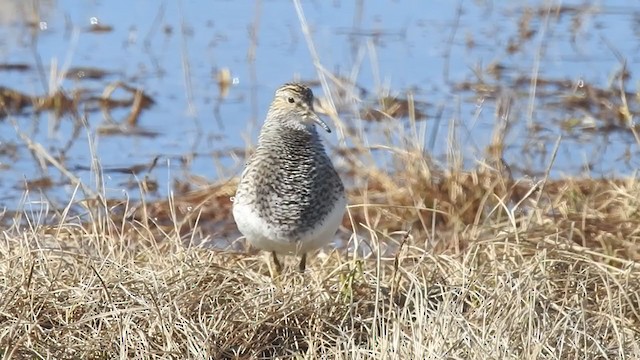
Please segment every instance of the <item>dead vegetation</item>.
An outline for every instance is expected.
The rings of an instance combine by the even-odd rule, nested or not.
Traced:
[[[174,195],[169,201],[144,203],[97,199],[83,202],[85,215],[64,209],[34,217],[22,212],[4,215],[13,216],[0,245],[0,324],[0,347],[5,358],[55,357],[66,358],[160,357],[235,359],[240,358],[508,358],[611,358],[639,356],[640,328],[639,206],[640,188],[636,179],[544,179],[538,182],[514,180],[504,162],[482,163],[474,170],[442,170],[418,152],[405,151],[396,157],[397,170],[387,172],[350,163],[350,171],[367,180],[366,186],[351,188],[349,216],[345,218],[340,234],[347,246],[316,257],[305,275],[292,271],[271,279],[266,260],[235,243],[220,251],[201,246],[198,238],[233,238],[236,234],[229,211],[236,181],[226,181]]]
[[[98,95],[87,89],[79,88],[74,90],[69,94],[62,90],[55,91],[51,94],[41,96],[28,94],[0,85],[0,119],[9,116],[25,115],[28,110],[36,113],[49,112],[59,118],[68,113],[77,116],[84,111],[93,111],[99,109],[103,112],[107,121],[111,123],[121,123],[135,131],[140,116],[143,110],[147,109],[154,104],[153,99],[142,90],[119,81],[106,85],[102,95]],[[101,78],[106,72],[96,68],[73,69],[66,75],[81,78]],[[110,114],[114,108],[131,108],[129,115],[122,121],[115,121]],[[129,98],[114,99],[113,94],[118,88],[129,94]]]
[[[163,357],[234,359],[239,358],[370,358],[577,358],[612,358],[639,355],[640,297],[640,268],[618,251],[607,253],[593,247],[581,246],[570,236],[581,226],[567,218],[555,224],[534,221],[525,228],[490,223],[475,231],[463,230],[456,236],[467,241],[464,250],[426,251],[421,238],[406,237],[393,253],[385,256],[374,251],[363,258],[346,251],[334,251],[316,259],[307,274],[291,272],[272,280],[261,256],[184,246],[176,233],[166,232],[163,239],[148,238],[150,230],[134,220],[121,225],[106,217],[96,218],[90,228],[71,219],[52,230],[35,224],[28,230],[8,229],[1,245],[0,340],[5,358],[53,357],[58,358]],[[618,238],[617,229],[598,228],[600,238]],[[454,239],[438,232],[431,234],[444,244]],[[534,209],[534,218],[548,219],[540,209]],[[631,237],[626,245],[638,247]]]
[[[0,213],[0,355],[4,358],[202,358],[221,359],[286,358],[495,359],[640,358],[640,187],[636,176],[609,178],[550,177],[553,155],[547,169],[530,178],[514,164],[504,160],[511,107],[535,80],[540,106],[566,110],[564,118],[554,120],[568,135],[590,131],[597,133],[636,131],[630,119],[639,115],[637,93],[560,79],[504,78],[505,67],[494,63],[474,80],[452,85],[456,90],[495,105],[495,129],[484,160],[465,168],[454,137],[448,137],[451,150],[444,165],[430,157],[415,129],[422,118],[433,119],[432,104],[414,100],[412,91],[375,94],[336,75],[326,87],[336,99],[319,98],[319,107],[352,142],[332,149],[349,189],[349,210],[339,232],[337,245],[313,258],[305,275],[290,271],[273,279],[262,256],[240,241],[230,212],[237,179],[232,177],[198,185],[196,177],[176,180],[167,199],[148,199],[160,186],[152,174],[159,160],[122,167],[97,169],[102,173],[135,174],[138,181],[125,184],[140,196],[130,199],[109,198],[91,189],[62,208],[23,201],[22,207]],[[139,116],[154,103],[142,89],[120,82],[111,82],[99,96],[80,89],[43,96],[29,95],[7,88],[0,88],[0,116],[10,118],[39,110],[80,120],[81,109],[102,112],[107,125],[96,129],[103,134],[154,136],[139,125]],[[86,190],[64,162],[30,139],[23,139],[40,163],[59,169],[62,181],[45,176],[23,182],[26,193],[71,183]],[[524,11],[518,22],[518,35],[505,45],[510,52],[518,52],[538,32],[536,16],[580,16],[586,9],[567,7]],[[386,126],[391,146],[367,146],[353,126],[337,118],[359,104],[355,117]],[[74,68],[66,76],[77,81],[107,77],[112,73],[90,68]],[[230,75],[220,71],[220,93],[230,90]],[[113,108],[131,109],[122,120],[111,118]],[[18,64],[0,65],[0,70],[26,71],[30,68]],[[1,153],[16,157],[15,144],[2,144]],[[374,158],[383,151],[391,166],[381,166]],[[89,31],[110,32],[112,27],[95,23]],[[624,82],[624,70],[614,80]]]

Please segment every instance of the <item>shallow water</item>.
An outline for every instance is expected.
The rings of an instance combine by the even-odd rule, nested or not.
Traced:
[[[245,2],[215,1],[150,2],[146,1],[39,1],[1,0],[0,9],[0,64],[24,64],[29,70],[0,70],[0,85],[32,95],[45,95],[60,87],[68,93],[82,89],[100,96],[108,85],[118,80],[145,91],[156,103],[140,115],[138,127],[151,136],[98,134],[109,116],[90,107],[80,107],[88,126],[75,135],[72,117],[64,114],[59,120],[49,112],[37,114],[27,110],[0,120],[0,164],[2,171],[0,205],[14,209],[22,194],[26,181],[50,176],[55,184],[44,193],[60,205],[68,201],[75,188],[55,167],[42,165],[17,134],[22,132],[57,158],[66,146],[63,165],[95,190],[104,181],[105,192],[112,197],[139,197],[136,182],[146,175],[158,182],[158,191],[149,197],[165,197],[175,178],[194,182],[193,175],[211,182],[240,174],[243,150],[254,141],[276,86],[293,79],[316,81],[318,76],[293,3],[285,0]],[[553,176],[587,174],[595,177],[631,173],[638,167],[638,145],[624,121],[616,120],[617,107],[604,102],[620,99],[619,93],[607,99],[607,91],[617,91],[621,83],[615,76],[625,60],[628,74],[624,81],[631,116],[638,112],[638,81],[640,4],[623,1],[562,1],[495,2],[487,1],[304,1],[302,5],[321,65],[332,74],[355,79],[363,102],[348,101],[340,115],[345,127],[324,137],[332,147],[341,144],[347,127],[365,134],[369,146],[404,143],[401,133],[412,133],[409,119],[364,121],[351,110],[378,104],[376,98],[388,95],[406,97],[410,91],[426,118],[415,125],[422,146],[438,159],[444,159],[452,128],[468,165],[484,155],[499,117],[509,118],[504,157],[517,174],[539,174],[547,168],[556,139],[563,135],[552,171]],[[215,76],[222,69],[230,70],[232,84],[223,97]],[[156,157],[157,163],[150,173],[127,174],[127,167],[151,164]],[[53,74],[84,67],[77,77],[56,79]],[[115,109],[109,114],[118,122],[127,116],[129,108]],[[599,105],[567,105],[566,99],[573,96]],[[96,180],[91,169],[97,159],[106,177]],[[584,95],[592,88],[605,90],[601,97]],[[103,77],[92,79],[90,69],[106,71]],[[507,112],[495,104],[511,99]],[[376,151],[380,164],[385,165],[385,151]],[[313,88],[318,98],[326,96],[320,86]],[[501,70],[498,75],[487,70],[493,63]],[[534,93],[530,77],[537,76],[538,83]],[[475,84],[491,90],[468,90]],[[128,97],[127,92],[117,91],[114,97]],[[601,108],[613,108],[612,113],[599,113]],[[30,194],[39,198],[37,189]]]

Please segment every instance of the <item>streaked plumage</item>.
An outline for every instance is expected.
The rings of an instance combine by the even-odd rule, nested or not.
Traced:
[[[233,215],[239,230],[249,242],[258,248],[272,252],[277,270],[282,270],[275,253],[301,255],[300,270],[304,271],[307,252],[328,244],[334,237],[346,209],[346,200],[343,184],[326,153],[315,125],[319,125],[329,133],[329,127],[313,112],[313,92],[303,84],[292,83],[281,86],[276,92],[260,134],[256,151],[248,160],[240,180],[233,205]]]

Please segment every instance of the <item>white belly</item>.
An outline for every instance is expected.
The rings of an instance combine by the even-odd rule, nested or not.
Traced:
[[[329,244],[334,238],[336,232],[341,222],[346,209],[346,198],[342,197],[335,205],[331,212],[320,222],[311,229],[293,238],[288,237],[284,237],[271,225],[256,213],[251,205],[233,203],[233,215],[239,230],[245,237],[247,241],[257,248],[268,251],[273,251],[283,254],[302,254]]]

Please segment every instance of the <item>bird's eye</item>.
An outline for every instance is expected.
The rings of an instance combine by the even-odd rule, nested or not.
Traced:
[[[292,97],[289,97],[288,100],[289,103],[294,103],[295,101],[296,100]]]

